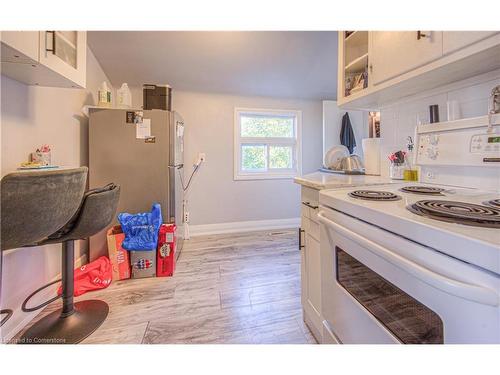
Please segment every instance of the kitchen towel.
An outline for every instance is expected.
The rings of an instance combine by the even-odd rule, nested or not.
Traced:
[[[372,175],[380,175],[380,138],[366,138],[362,140],[362,146],[364,158],[365,170],[365,174]]]
[[[346,146],[351,154],[353,153],[353,150],[356,145],[355,137],[352,128],[349,116],[347,112],[346,112],[342,118],[342,125],[340,135],[340,141],[342,145]]]

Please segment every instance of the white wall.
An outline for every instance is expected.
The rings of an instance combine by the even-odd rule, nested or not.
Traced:
[[[88,122],[81,112],[83,104],[95,104],[97,100],[97,89],[101,82],[107,78],[89,48],[87,54],[87,90],[29,86],[1,75],[1,172],[2,176],[15,170],[21,162],[27,161],[29,154],[42,144],[49,144],[52,148],[53,163],[58,165],[79,166],[88,165]],[[15,314],[2,328],[2,337],[7,337],[13,334],[29,315],[20,311],[20,306],[25,297],[33,291],[56,277],[60,272],[61,245],[51,245],[47,246],[19,249],[3,252],[2,308],[15,309]],[[76,259],[85,253],[85,244],[80,241],[76,246]]]
[[[413,136],[418,119],[425,123],[429,123],[429,106],[433,104],[439,104],[440,118],[441,122],[447,120],[446,104],[448,100],[457,100],[460,106],[462,118],[481,116],[486,115],[488,111],[488,101],[492,88],[500,84],[500,70],[497,70],[425,92],[406,98],[402,102],[395,103],[381,109],[381,172],[383,176],[388,176],[389,164],[387,157],[389,153],[401,149],[405,149],[407,136]],[[484,188],[485,179],[480,177],[488,177],[494,173],[493,168],[484,167],[479,170],[465,167],[461,168],[444,168],[437,174],[435,182],[453,185],[460,185],[480,188]]]
[[[340,109],[337,104],[337,101],[325,100],[323,103],[323,155],[332,147],[341,144],[340,139],[340,135],[342,124],[342,118],[346,112],[348,113],[355,137],[356,143],[353,153],[358,155],[363,159],[362,140],[363,138],[367,138],[369,133],[368,122],[368,112],[364,111],[348,111]]]
[[[296,218],[300,217],[300,190],[298,185],[294,184],[292,179],[242,181],[233,181],[233,147],[234,107],[302,110],[302,173],[315,172],[322,164],[322,103],[318,100],[299,100],[262,97],[251,97],[176,91],[174,87],[172,108],[181,114],[186,124],[185,139],[185,164],[188,170],[195,160],[199,152],[205,152],[207,160],[197,175],[188,197],[191,224],[195,225],[260,220]],[[134,107],[142,106],[142,90],[136,87],[131,89]]]

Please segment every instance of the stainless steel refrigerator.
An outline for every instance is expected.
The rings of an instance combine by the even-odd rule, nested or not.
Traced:
[[[177,256],[183,246],[181,237],[183,190],[181,179],[183,175],[183,147],[184,124],[180,115],[175,112],[159,110],[91,109],[89,115],[89,187],[94,188],[113,182],[121,186],[121,190],[117,213],[123,212],[134,213],[150,211],[153,203],[157,202],[161,204],[163,221],[167,223],[176,223],[178,227]],[[107,255],[106,233],[103,231],[90,239],[89,260],[93,260],[102,255]],[[113,225],[118,223],[116,216]]]

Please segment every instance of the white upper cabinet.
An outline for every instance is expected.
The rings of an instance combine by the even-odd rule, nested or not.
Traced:
[[[2,43],[15,48],[18,53],[12,52],[10,53],[2,54],[2,61],[20,62],[24,63],[31,62],[37,62],[39,58],[38,31],[3,31],[1,34],[1,39]]]
[[[458,50],[464,47],[468,46],[472,44],[480,41],[499,32],[496,31],[470,31],[466,32],[460,31],[443,31],[443,54],[447,54]]]
[[[339,33],[338,105],[343,109],[376,110],[402,98],[500,68],[500,32],[486,32],[456,31],[452,32],[432,31],[368,31],[367,49],[363,43],[353,42],[361,40],[361,35],[346,31]],[[367,54],[361,54],[358,60],[352,60],[351,56],[356,57],[367,50]]]
[[[370,61],[371,65],[370,68],[373,84],[375,85],[419,67],[439,58],[442,56],[442,32],[427,31],[393,32],[378,31],[371,32],[372,42]]]
[[[27,84],[54,87],[66,87],[85,88],[86,82],[86,32],[78,31],[38,31],[32,32],[19,31],[15,32],[2,32],[1,36],[2,68],[2,74]]]
[[[39,33],[40,57],[40,63],[57,72],[79,86],[85,87],[86,71],[85,67],[86,63],[86,32],[68,31],[43,31]]]

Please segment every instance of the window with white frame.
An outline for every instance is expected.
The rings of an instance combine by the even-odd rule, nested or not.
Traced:
[[[234,151],[234,180],[285,178],[291,178],[300,173],[300,157],[301,111],[281,110],[267,110],[235,108],[235,127],[234,134],[235,138]]]

